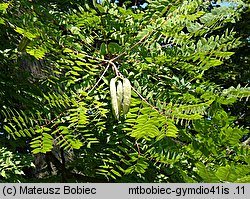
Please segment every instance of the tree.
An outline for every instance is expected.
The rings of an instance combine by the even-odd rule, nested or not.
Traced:
[[[236,25],[245,23],[247,4],[241,1],[234,1],[228,6],[210,7],[211,3],[197,0],[182,1],[150,0],[145,9],[121,6],[106,0],[101,3],[85,1],[14,1],[0,4],[1,43],[1,80],[0,84],[1,108],[0,118],[2,123],[1,145],[18,154],[32,154],[41,167],[38,175],[34,172],[33,181],[54,182],[191,182],[250,182],[250,172],[249,145],[246,141],[249,136],[249,127],[247,121],[248,101],[250,90],[247,86],[249,68],[243,63],[236,67],[236,54],[246,49],[243,43],[244,38]],[[129,113],[117,120],[112,113],[109,86],[110,80],[116,76],[128,78],[132,85],[132,96]],[[238,70],[246,72],[240,81],[235,74]],[[31,178],[28,176],[21,181],[31,182]]]

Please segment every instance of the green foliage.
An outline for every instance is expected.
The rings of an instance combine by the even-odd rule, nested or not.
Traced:
[[[34,167],[34,164],[32,163],[32,159],[31,157],[27,155],[23,156],[19,155],[15,155],[10,151],[9,151],[5,148],[1,148],[0,151],[0,182],[19,182],[23,180],[22,175],[23,177],[24,173],[23,169],[25,168],[29,168]]]
[[[236,27],[241,21],[245,11],[243,7],[248,5],[241,1],[235,1],[235,5],[211,8],[209,1],[192,0],[182,1],[151,0],[145,9],[122,7],[110,1],[90,4],[85,1],[42,1],[36,2],[20,0],[0,4],[0,67],[1,71],[0,78],[0,117],[3,146],[9,141],[14,142],[25,140],[25,146],[20,146],[26,153],[43,154],[55,167],[57,173],[62,173],[62,181],[68,180],[74,182],[86,181],[145,182],[249,182],[249,145],[242,143],[249,138],[249,123],[245,122],[249,116],[247,103],[250,95],[249,78],[242,81],[236,79],[233,73],[235,69],[228,66],[235,64],[233,58],[244,44]],[[112,116],[109,82],[114,76],[123,76],[130,80],[133,90],[129,113],[118,121]],[[49,174],[48,178],[53,177],[49,162],[46,168]],[[17,162],[11,173],[20,172]],[[216,77],[229,78],[225,83]],[[10,146],[17,152],[18,146]],[[2,177],[7,178],[5,170]],[[248,71],[247,65],[241,66]]]

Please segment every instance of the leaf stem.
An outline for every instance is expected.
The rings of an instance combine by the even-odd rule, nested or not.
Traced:
[[[132,89],[141,99],[153,109],[159,113],[160,113],[158,109],[148,102],[133,86],[131,86]]]
[[[88,91],[88,95],[92,92],[99,83],[104,76],[108,69],[110,65],[110,63],[109,63],[100,77],[93,87]]]

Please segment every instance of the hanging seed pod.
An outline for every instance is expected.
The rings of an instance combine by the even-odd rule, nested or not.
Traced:
[[[119,120],[119,113],[117,100],[116,85],[116,78],[112,78],[110,81],[110,91],[111,97],[112,111],[115,118],[115,119]]]
[[[128,113],[130,105],[131,97],[131,85],[130,81],[126,78],[123,78],[123,113],[124,115]]]
[[[123,86],[121,81],[119,80],[118,79],[117,86],[117,94],[116,92],[117,96],[117,100],[118,110],[119,116],[121,112],[122,101],[123,99]]]

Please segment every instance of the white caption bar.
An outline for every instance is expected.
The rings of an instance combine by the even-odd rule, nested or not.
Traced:
[[[203,199],[211,198],[216,199],[226,199],[231,198],[244,199],[248,199],[250,195],[250,183],[240,184],[229,183],[213,184],[199,183],[201,184],[183,183],[176,183],[172,184],[162,183],[136,183],[85,183],[74,184],[70,183],[68,184],[64,183],[62,184],[56,183],[8,183],[0,184],[0,199],[18,198],[33,199],[55,199],[59,198],[61,199],[68,198],[77,199],[75,198],[101,199],[105,198],[112,199],[120,199],[124,198],[129,199],[146,199],[150,198],[165,199],[169,198],[174,199],[178,198]]]

